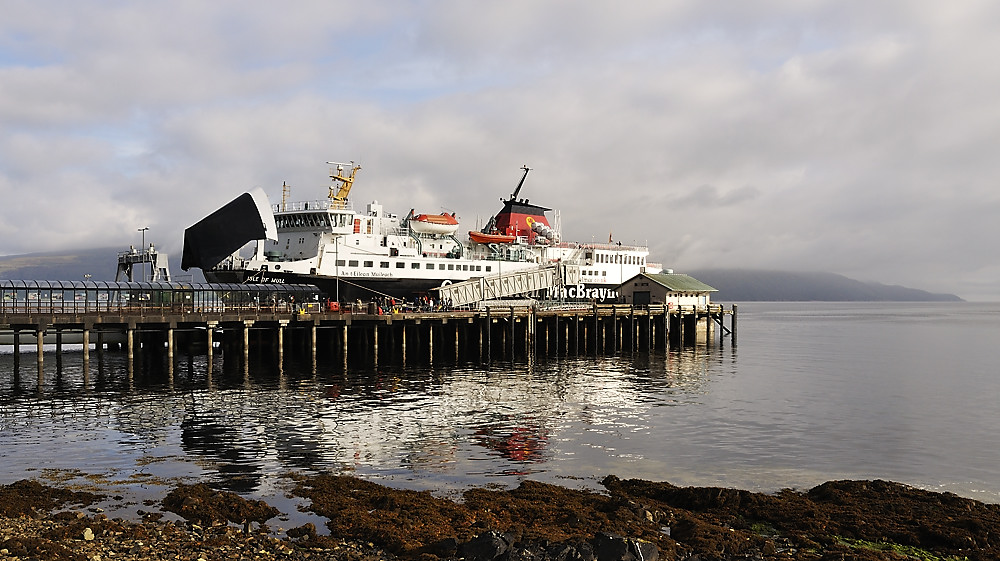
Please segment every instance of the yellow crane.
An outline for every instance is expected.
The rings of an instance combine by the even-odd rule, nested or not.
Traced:
[[[328,164],[336,166],[336,172],[331,171],[330,177],[335,182],[329,189],[329,198],[339,206],[343,206],[346,202],[357,172],[361,169],[361,165],[355,165],[353,161],[348,164],[333,162],[327,162]],[[345,177],[343,173],[345,165],[351,167],[350,175]]]

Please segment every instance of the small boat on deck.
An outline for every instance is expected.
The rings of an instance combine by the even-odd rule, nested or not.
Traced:
[[[482,244],[500,243],[503,244],[512,243],[516,240],[516,236],[512,235],[487,233],[476,231],[469,231],[469,238],[474,242]]]
[[[409,221],[410,227],[416,232],[424,234],[449,235],[457,231],[459,223],[454,214],[440,213],[442,214],[420,214],[411,217]]]

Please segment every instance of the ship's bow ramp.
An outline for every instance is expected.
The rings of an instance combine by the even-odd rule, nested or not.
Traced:
[[[185,230],[181,268],[186,271],[193,266],[205,270],[213,267],[251,241],[266,239],[277,240],[277,229],[269,201],[262,189],[255,189],[245,193]]]

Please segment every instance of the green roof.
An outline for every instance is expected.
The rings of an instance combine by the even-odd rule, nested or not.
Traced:
[[[644,273],[639,275],[657,283],[665,287],[670,291],[677,292],[716,292],[718,290],[685,274],[656,274]]]

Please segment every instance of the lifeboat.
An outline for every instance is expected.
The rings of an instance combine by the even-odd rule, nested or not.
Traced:
[[[517,237],[512,235],[492,234],[475,231],[470,231],[469,236],[472,241],[483,244],[498,243],[513,243]]]
[[[416,232],[426,234],[447,235],[455,233],[459,227],[459,223],[453,214],[441,213],[443,214],[421,214],[413,216],[409,222],[411,228]]]

